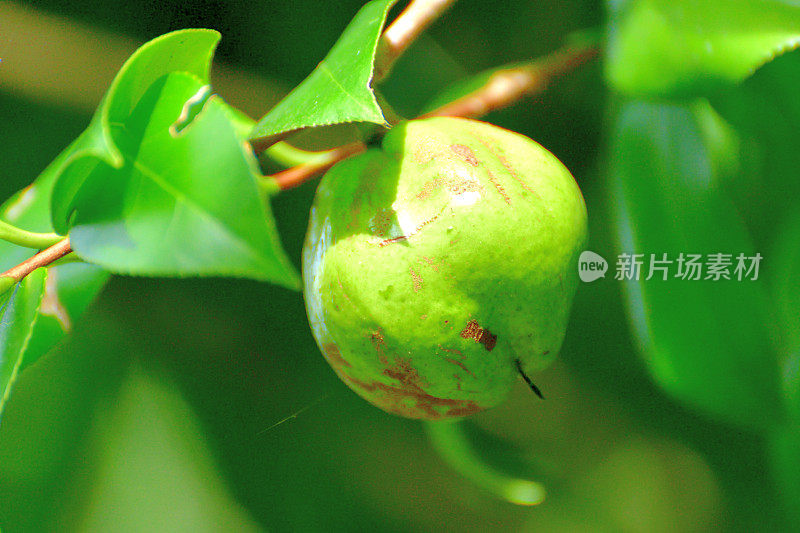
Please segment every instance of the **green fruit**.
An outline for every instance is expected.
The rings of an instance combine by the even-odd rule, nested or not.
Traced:
[[[482,122],[453,118],[434,118],[403,123],[386,134],[382,146],[339,163],[326,174],[318,187],[303,255],[305,298],[312,331],[323,354],[342,380],[362,397],[384,410],[406,417],[432,419],[465,416],[501,403],[521,371],[528,375],[546,367],[557,354],[563,339],[570,305],[577,283],[577,258],[586,238],[586,212],[581,193],[569,171],[549,152],[529,138]]]

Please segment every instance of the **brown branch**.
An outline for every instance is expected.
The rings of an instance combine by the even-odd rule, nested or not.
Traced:
[[[71,244],[68,237],[50,247],[42,251],[18,265],[11,268],[0,275],[0,277],[13,277],[16,281],[20,281],[32,272],[38,268],[47,266],[72,252]]]
[[[537,62],[526,66],[501,70],[494,73],[484,85],[461,98],[417,118],[427,118],[437,116],[452,116],[472,118],[480,117],[491,111],[508,106],[524,96],[544,90],[553,79],[568,72],[585,63],[598,54],[598,47],[594,44],[588,45],[566,47]],[[299,165],[270,176],[282,190],[291,189],[324,172],[340,161],[365,150],[366,146],[361,143],[352,143],[330,151],[330,157],[321,163]]]
[[[471,93],[419,117],[426,118],[437,116],[452,116],[470,118],[480,117],[492,111],[506,107],[523,97],[543,91],[553,79],[566,73],[587,62],[598,54],[598,47],[592,46],[566,47],[539,61],[525,66],[500,70],[494,73],[484,85]]]
[[[373,83],[379,81],[387,76],[395,62],[424,30],[436,20],[453,4],[456,0],[412,0],[406,8],[391,24],[383,33],[379,42],[377,54],[374,66]]]
[[[333,149],[329,153],[329,157],[323,162],[312,164],[303,164],[284,170],[272,175],[271,177],[281,190],[291,189],[326,171],[337,163],[351,156],[366,150],[366,145],[360,142],[356,142]]]

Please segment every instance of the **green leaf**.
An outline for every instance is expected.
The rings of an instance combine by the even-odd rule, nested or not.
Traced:
[[[82,466],[90,481],[78,479],[71,483],[77,506],[63,514],[56,516],[59,529],[78,531],[215,531],[258,532],[262,529],[235,498],[219,469],[198,417],[180,394],[177,385],[139,369],[137,364],[126,378],[120,390],[100,413],[89,434],[91,444],[82,460]]]
[[[325,58],[308,77],[259,121],[250,138],[256,139],[309,127],[330,125],[349,122],[370,122],[384,125],[386,121],[370,85],[377,46],[388,10],[395,0],[373,0],[362,7]]]
[[[615,89],[629,96],[648,97],[680,97],[709,94],[725,86],[741,82],[760,66],[782,53],[800,46],[800,5],[789,1],[767,0],[609,0],[610,18],[606,67],[606,77]]]
[[[39,309],[35,324],[20,370],[27,367],[52,348],[70,330],[105,284],[109,276],[107,272],[94,265],[75,263],[49,268],[43,304]],[[32,185],[16,194],[0,207],[0,218],[16,225],[33,231],[52,232],[50,210],[52,185],[57,176],[57,170],[69,154],[66,150],[38,177]],[[29,258],[35,252],[0,240],[0,270],[5,270]]]
[[[712,101],[714,106],[735,129],[743,141],[740,153],[747,170],[735,176],[728,185],[759,246],[769,248],[782,228],[789,224],[800,206],[800,180],[794,178],[800,165],[800,152],[797,148],[797,140],[800,135],[800,94],[797,89],[800,85],[800,49],[786,54],[764,66],[742,84],[716,94]]]
[[[11,390],[20,370],[24,356],[33,332],[34,326],[43,297],[46,273],[46,269],[39,269],[28,275],[19,285],[17,289],[10,291],[0,298],[0,417]]]
[[[70,235],[73,248],[82,258],[114,272],[143,275],[221,275],[242,276],[297,287],[298,279],[281,248],[276,231],[256,185],[257,164],[252,153],[237,134],[227,107],[216,97],[211,97],[192,121],[179,132],[174,126],[186,103],[205,90],[203,81],[188,73],[175,72],[151,85],[129,117],[115,129],[114,136],[124,163],[118,170],[108,167],[87,176],[78,195],[73,199]]]
[[[161,36],[150,41],[138,49],[125,63],[113,81],[86,131],[60,156],[61,164],[54,171],[58,174],[57,193],[53,198],[53,225],[58,233],[66,233],[73,199],[88,176],[95,172],[100,172],[109,167],[118,168],[125,164],[113,138],[112,125],[123,123],[146,90],[159,78],[172,71],[183,71],[192,73],[207,81],[210,61],[220,36],[218,32],[211,30],[182,30]]]
[[[776,309],[780,346],[784,358],[782,364],[783,391],[790,411],[796,423],[800,423],[800,245],[800,215],[796,214],[790,223],[779,229],[775,244],[770,254],[774,262],[774,267],[771,271],[771,297]]]
[[[772,472],[772,476],[777,486],[777,494],[783,502],[787,519],[790,525],[790,530],[795,531],[800,527],[800,455],[798,451],[800,447],[800,426],[794,425],[788,425],[777,430],[770,435],[769,446],[769,460]]]
[[[648,369],[662,388],[677,398],[703,411],[743,425],[764,426],[784,418],[778,363],[767,325],[770,321],[763,276],[764,264],[758,280],[691,280],[675,279],[675,264],[668,280],[655,279],[624,282],[630,318]],[[675,262],[680,253],[712,254],[725,253],[736,255],[754,256],[757,252],[730,198],[721,189],[724,170],[728,169],[733,139],[720,134],[719,119],[707,104],[669,105],[632,102],[622,105],[615,119],[611,163],[617,229],[624,253],[665,254]]]
[[[207,30],[183,30],[154,39],[134,53],[117,75],[88,129],[57,160],[52,198],[52,220],[59,233],[69,232],[73,248],[80,257],[116,273],[173,276],[221,275],[244,276],[298,288],[298,277],[282,250],[271,214],[256,183],[258,165],[244,140],[245,130],[252,129],[252,122],[211,94],[207,85],[209,65],[220,34]]]

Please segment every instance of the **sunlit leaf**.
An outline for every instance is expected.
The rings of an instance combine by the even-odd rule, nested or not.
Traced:
[[[225,106],[215,97],[210,98],[196,117],[178,133],[174,126],[186,102],[203,89],[202,81],[189,73],[173,73],[152,85],[115,136],[125,164],[119,169],[108,168],[88,176],[73,203],[70,236],[74,250],[83,258],[114,272],[151,275],[223,275],[242,276],[294,286],[297,280],[290,263],[282,252],[275,227],[270,224],[265,204],[260,197],[256,180],[257,166],[253,155],[236,134]]]
[[[800,46],[800,5],[794,2],[770,0],[609,0],[610,20],[607,50],[606,72],[608,80],[615,89],[628,95],[667,97],[708,94],[722,87],[741,82],[757,68],[781,53]]]
[[[86,131],[60,157],[61,165],[53,171],[58,175],[55,193],[53,197],[53,225],[58,233],[66,233],[73,200],[89,175],[98,172],[102,173],[107,167],[120,168],[124,162],[113,137],[112,126],[119,126],[133,110],[144,93],[154,82],[169,72],[180,71],[192,73],[207,81],[211,57],[220,36],[218,32],[211,30],[182,30],[161,36],[148,42],[136,51],[121,68],[103,99]]]
[[[84,259],[115,273],[172,276],[225,275],[250,277],[296,288],[298,278],[281,247],[272,217],[256,182],[259,167],[244,137],[249,120],[217,98],[209,96],[208,67],[220,34],[207,30],[186,30],[164,35],[142,46],[126,63],[116,77],[87,131],[59,157],[52,197],[52,220],[59,233],[69,232],[74,251]]]
[[[260,120],[250,138],[260,138],[307,127],[329,125],[348,122],[367,122],[383,124],[385,119],[370,85],[377,45],[388,10],[396,0],[373,0],[361,8],[325,58],[307,78]]]

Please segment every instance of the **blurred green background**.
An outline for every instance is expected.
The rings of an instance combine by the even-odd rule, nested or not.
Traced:
[[[21,376],[0,427],[0,526],[4,533],[23,531],[429,531],[435,528],[457,531],[775,531],[792,529],[772,476],[764,437],[688,409],[667,397],[651,380],[630,335],[619,285],[610,278],[580,286],[560,361],[535,380],[548,399],[539,402],[521,382],[506,405],[474,417],[470,429],[489,462],[546,482],[550,495],[541,507],[525,508],[498,501],[453,473],[432,450],[419,423],[387,415],[362,401],[337,379],[318,351],[308,327],[301,294],[249,281],[114,278],[70,338]],[[54,2],[0,2],[0,199],[27,185],[86,125],[109,80],[136,45],[169,30],[205,26],[223,33],[213,80],[221,95],[257,118],[315,67],[363,2],[359,0],[278,2],[125,0]],[[410,115],[447,83],[498,64],[534,58],[559,47],[570,32],[603,24],[603,3],[581,0],[484,2],[461,0],[397,65],[384,93],[400,112]],[[572,171],[583,190],[590,216],[591,249],[609,258],[617,253],[605,160],[608,98],[597,61],[555,83],[546,93],[489,116],[486,120],[532,137],[554,152]],[[298,266],[315,181],[277,197],[272,203],[284,245]],[[26,69],[6,69],[10,60],[29,62]]]

